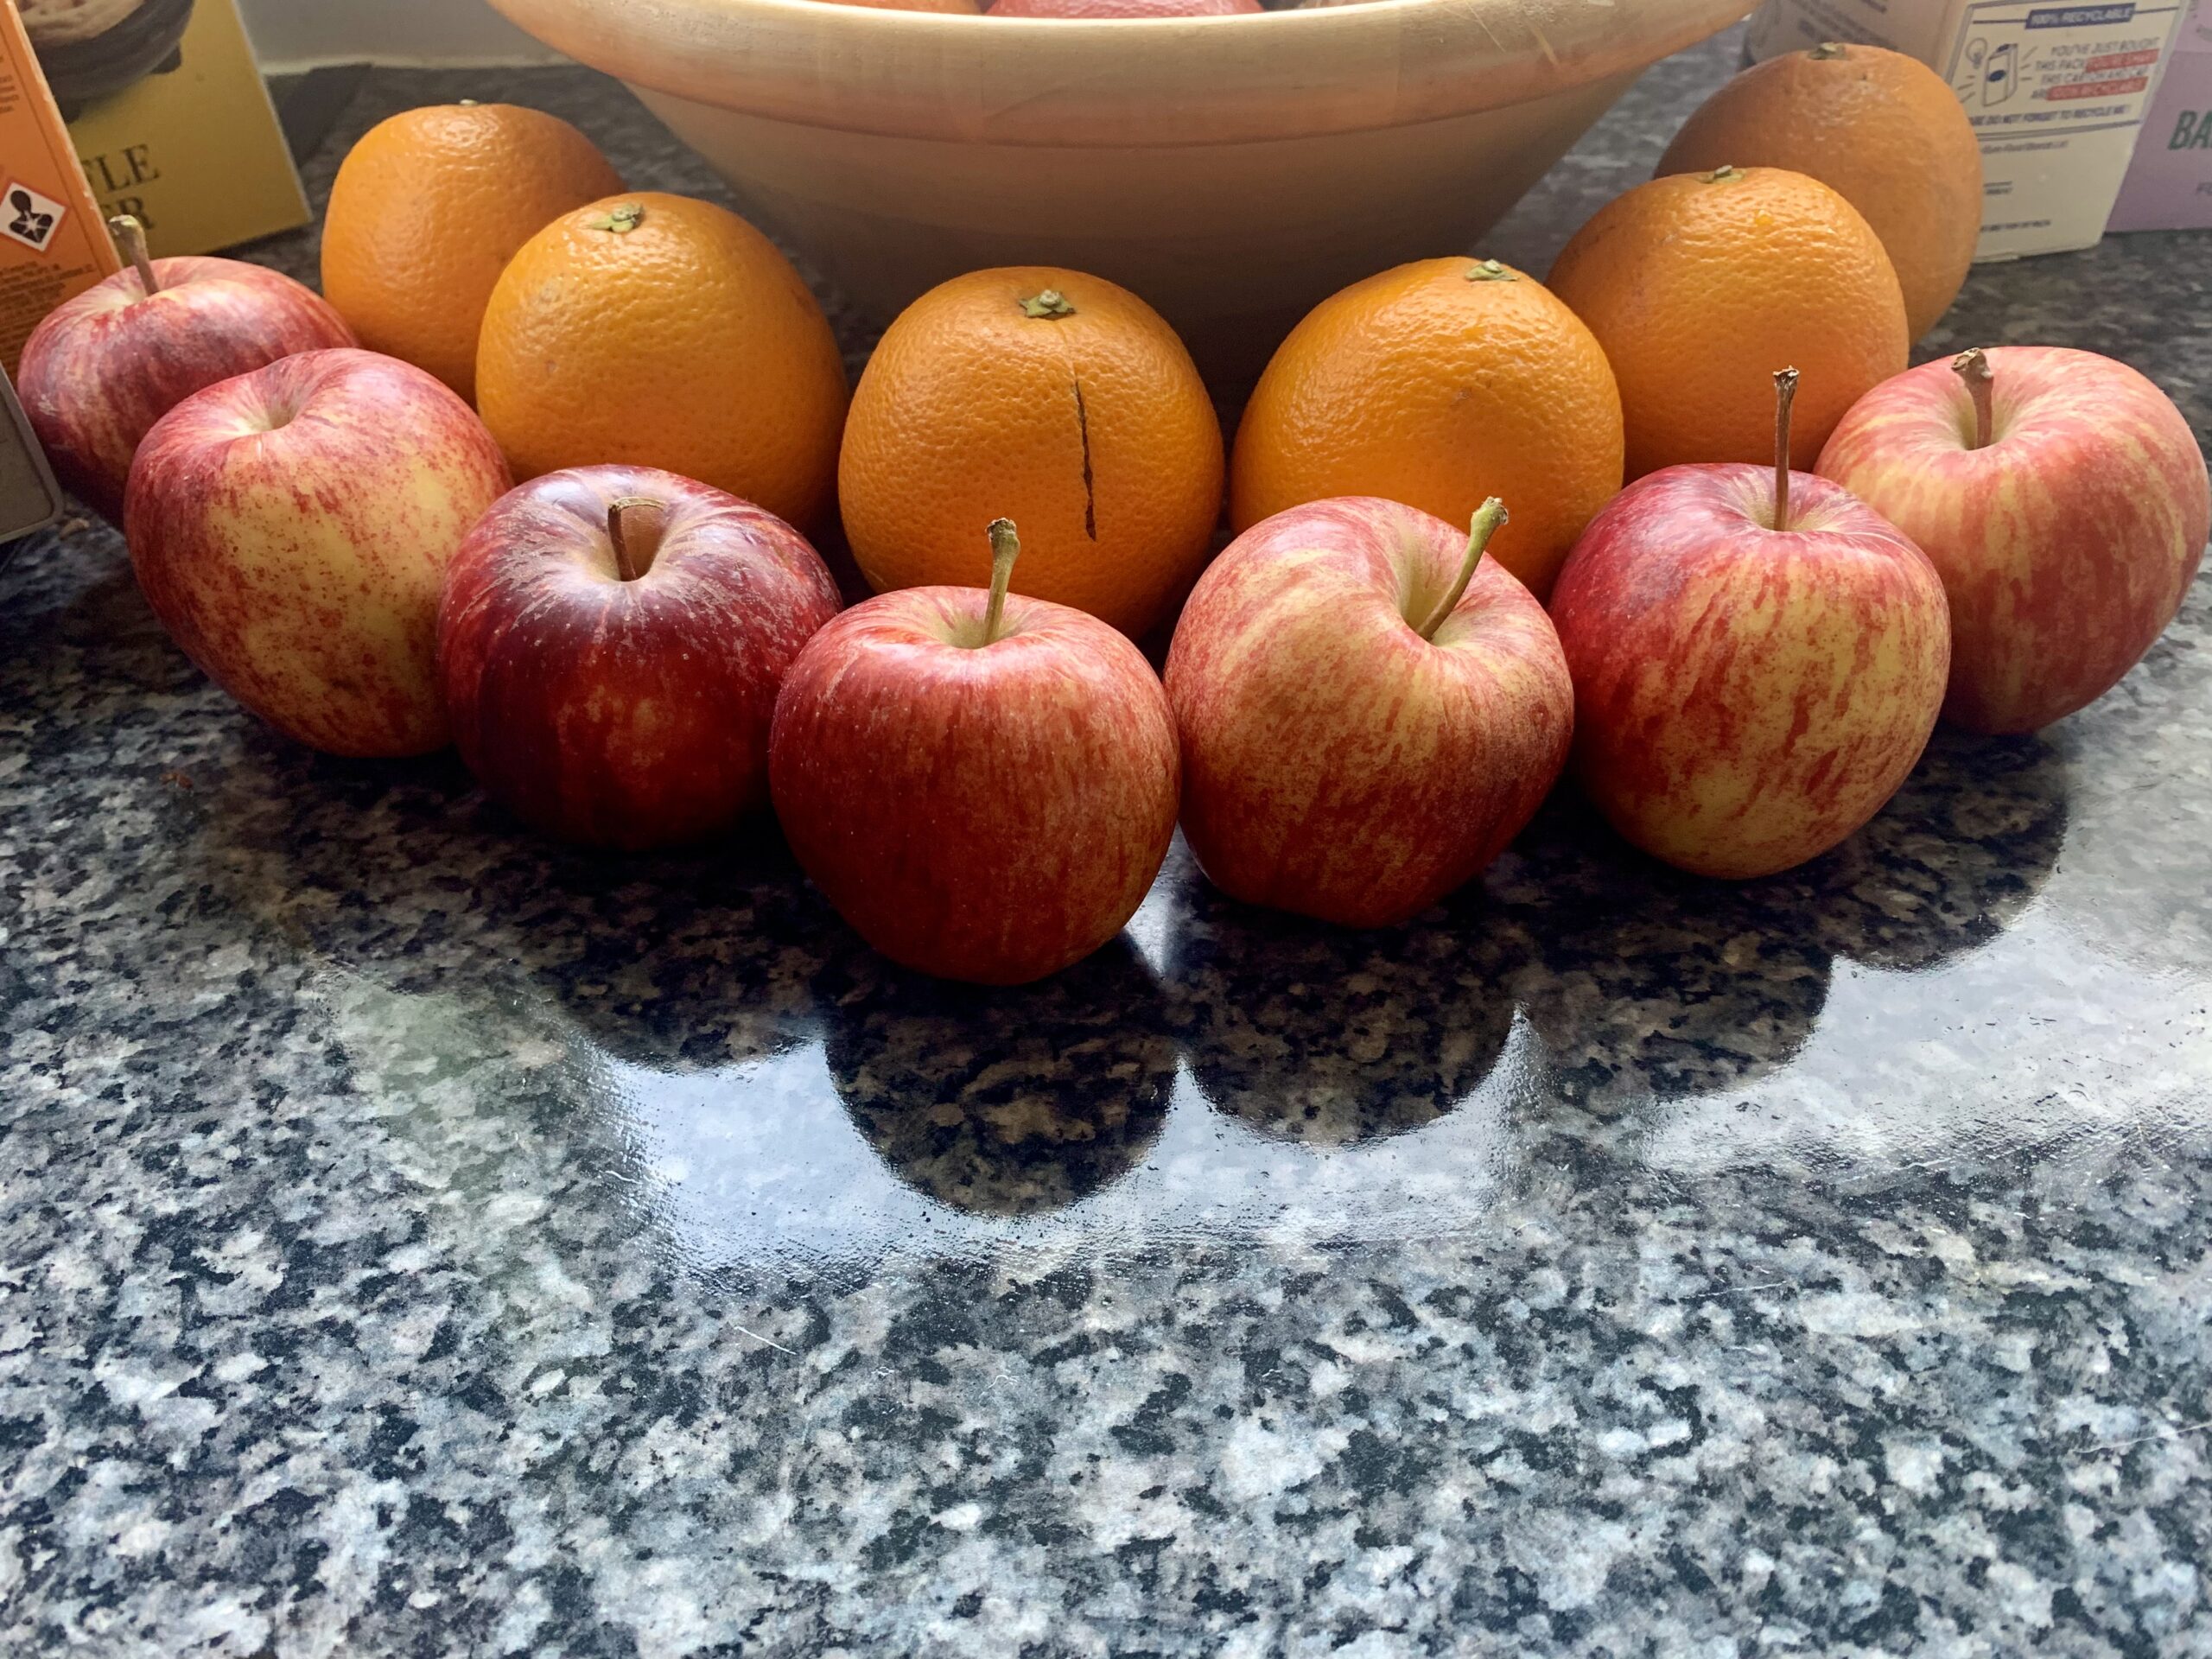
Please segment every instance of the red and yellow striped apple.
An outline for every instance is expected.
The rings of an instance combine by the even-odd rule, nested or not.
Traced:
[[[1556,635],[1541,607],[1512,574],[1480,554],[1504,510],[1488,501],[1467,535],[1421,510],[1376,498],[1338,498],[1289,509],[1248,529],[1204,573],[1174,631],[1165,675],[1185,762],[1183,829],[1205,874],[1231,897],[1354,926],[1390,925],[1425,909],[1485,867],[1529,821],[1563,769],[1573,726],[1573,692]]]
[[[135,572],[155,613],[192,661],[245,707],[298,741],[340,755],[371,757],[426,753],[448,741],[435,664],[437,611],[444,572],[471,525],[511,485],[501,453],[472,410],[432,375],[390,358],[351,347],[295,354],[195,393],[165,415],[147,435],[130,472],[124,522]]]
[[[128,227],[118,234],[140,263],[105,278],[58,307],[41,321],[24,346],[18,376],[22,401],[61,483],[92,510],[119,524],[130,461],[147,430],[175,404],[199,390],[302,351],[353,346],[355,337],[338,313],[313,291],[277,271],[229,259],[202,257],[144,258],[143,233],[133,242]]]
[[[567,840],[635,849],[696,840],[724,830],[766,801],[768,728],[783,675],[803,644],[838,611],[836,583],[810,543],[781,518],[714,487],[660,469],[607,465],[551,472],[507,493],[475,524],[448,572],[439,619],[439,671],[457,748],[488,792],[522,818]]]
[[[771,795],[788,842],[806,874],[868,944],[892,960],[940,976],[1005,986],[1039,979],[1087,957],[1120,932],[1154,880],[1173,837],[1180,777],[1173,716],[1154,671],[1125,635],[1075,608],[1006,591],[1015,550],[1011,525],[997,521],[992,588],[925,587],[887,592],[844,612],[813,636],[786,672],[771,728]]]
[[[2142,657],[2179,610],[2212,531],[2212,502],[2204,457],[2187,422],[2164,393],[2128,365],[2088,352],[2055,347],[1998,347],[1912,369],[1875,387],[1848,411],[1822,450],[1816,469],[1868,502],[1923,548],[1942,576],[1948,598],[1955,647],[1944,717],[1976,732],[2030,732],[2088,705],[2120,680]]]
[[[1584,532],[1564,568],[1551,607],[1575,687],[1574,772],[1591,799],[1625,839],[1667,862],[1704,875],[1745,879],[1789,868],[1834,847],[1875,815],[1900,785],[1923,750],[1936,720],[1950,664],[1949,634],[1942,584],[1925,555],[1877,512],[1828,480],[1787,470],[1785,386],[1782,462],[1773,470],[1739,463],[1674,467],[1647,475],[1617,496]]]

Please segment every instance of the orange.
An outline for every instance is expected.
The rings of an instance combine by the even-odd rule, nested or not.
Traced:
[[[1790,448],[1792,467],[1808,471],[1828,435],[1858,397],[1906,366],[1909,340],[1902,290],[1880,242],[1859,213],[1831,188],[1802,174],[1771,168],[1730,168],[1659,178],[1630,190],[1594,214],[1562,251],[1550,272],[1550,288],[1589,325],[1610,359],[1623,403],[1630,478],[1677,463],[1771,461],[1774,450],[1774,372],[1787,366],[1800,369]]]
[[[1487,495],[1504,499],[1511,518],[1489,544],[1491,554],[1542,599],[1583,527],[1621,486],[1624,460],[1622,404],[1603,350],[1587,327],[1541,284],[1497,262],[1454,257],[1404,264],[1347,288],[1316,307],[1282,343],[1256,385],[1239,425],[1231,466],[1230,517],[1236,531],[1304,502],[1344,495],[1383,496],[1465,527]]]
[[[804,527],[828,507],[849,386],[838,347],[822,308],[789,261],[753,226],[719,206],[681,196],[648,192],[612,197],[557,218],[523,246],[501,277],[486,311],[476,363],[480,410],[520,480],[578,464],[619,463],[658,467],[722,488]]]
[[[1167,324],[1137,296],[1107,281],[1068,270],[1026,266],[983,270],[952,279],[918,298],[887,330],[855,391],[837,471],[844,525],[859,569],[878,591],[924,584],[986,585],[991,563],[985,527],[1001,516],[1020,524],[1023,550],[1013,579],[1018,591],[1083,608],[1134,637],[1144,634],[1188,589],[1205,562],[1220,512],[1224,466],[1220,424],[1190,355]]]
[[[1958,294],[1974,255],[1982,219],[1983,175],[1980,143],[1959,99],[1943,78],[1916,59],[1878,47],[1829,43],[1765,60],[1738,75],[1692,114],[1658,164],[1659,175],[1707,171],[1726,163],[1792,168],[1827,184],[1855,207],[1880,238],[1900,279],[1910,336],[1916,340],[1937,321]]]
[[[622,188],[620,177],[587,137],[567,122],[535,110],[495,104],[429,106],[391,116],[365,134],[342,162],[329,197],[321,249],[322,289],[365,347],[411,362],[435,376],[466,399],[474,400],[477,334],[485,306],[505,265],[525,240],[559,214]]]

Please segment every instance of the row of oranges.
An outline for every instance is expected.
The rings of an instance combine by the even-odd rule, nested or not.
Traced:
[[[1386,270],[1325,301],[1284,340],[1246,407],[1229,462],[1210,397],[1180,340],[1141,300],[1103,278],[1049,267],[972,272],[925,295],[890,327],[851,397],[833,333],[802,279],[765,236],[715,205],[661,193],[630,193],[586,137],[550,115],[496,105],[419,109],[382,124],[350,155],[334,188],[322,250],[325,291],[368,346],[422,365],[474,402],[520,476],[606,461],[650,464],[709,481],[810,528],[837,505],[860,571],[877,588],[987,579],[979,525],[1010,515],[1025,528],[1022,590],[1078,606],[1140,637],[1176,606],[1211,551],[1225,492],[1233,531],[1304,501],[1344,494],[1385,495],[1462,524],[1487,494],[1505,494],[1514,512],[1492,551],[1541,598],[1582,527],[1627,478],[1675,462],[1759,459],[1771,453],[1770,371],[1787,362],[1803,372],[1794,445],[1804,466],[1859,394],[1905,367],[1909,341],[1955,294],[1971,251],[1980,162],[1949,88],[1913,60],[1869,48],[1823,48],[1750,71],[1690,120],[1656,178],[1605,207],[1568,245],[1545,284],[1494,260],[1432,259]],[[1730,143],[1793,167],[1701,165]],[[1821,158],[1867,212],[1808,173]]]

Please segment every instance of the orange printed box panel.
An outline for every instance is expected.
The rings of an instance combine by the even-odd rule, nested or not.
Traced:
[[[49,310],[118,269],[119,262],[67,130],[45,80],[21,16],[12,0],[0,0],[0,362],[12,378],[25,340]]]

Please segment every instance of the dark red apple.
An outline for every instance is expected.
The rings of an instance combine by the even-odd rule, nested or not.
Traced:
[[[892,960],[940,976],[999,985],[1035,981],[1082,959],[1116,937],[1141,901],[1163,861],[1174,827],[1180,772],[1173,719],[1160,683],[1133,644],[1105,623],[1066,606],[1006,592],[1015,550],[1011,525],[994,524],[993,588],[925,587],[887,592],[843,613],[813,637],[788,671],[775,712],[770,746],[771,793],[787,839],[807,874],[867,943]]]
[[[1891,798],[1923,752],[1938,714],[1951,656],[1942,583],[1924,553],[1871,508],[1828,480],[1787,470],[1787,386],[1776,469],[1739,463],[1678,466],[1648,474],[1617,496],[1587,528],[1565,564],[1550,607],[1575,688],[1574,770],[1586,791],[1624,837],[1659,858],[1696,874],[1742,879],[1783,870],[1829,849],[1865,823]]]
[[[1205,874],[1233,897],[1357,927],[1395,924],[1427,907],[1487,865],[1534,815],[1566,763],[1573,723],[1573,691],[1558,640],[1542,607],[1511,573],[1480,554],[1503,508],[1486,501],[1468,536],[1422,511],[1377,498],[1344,498],[1299,505],[1252,526],[1208,567],[1183,612],[1172,640],[1165,678],[1186,767],[1181,822]]]
[[[491,795],[531,824],[572,841],[634,849],[696,840],[723,830],[767,800],[767,739],[779,687],[798,650],[839,608],[836,582],[808,541],[781,519],[723,491],[663,470],[600,465],[547,474],[508,493],[477,522],[449,568],[438,620],[439,671],[445,703],[459,753]]]
[[[2134,666],[2177,613],[2198,569],[2212,524],[2212,493],[2198,440],[2173,402],[2133,368],[2091,353],[2050,347],[1999,347],[1914,368],[1873,388],[1847,413],[1822,450],[1817,469],[1866,500],[1921,546],[1942,575],[1948,598],[1955,649],[1944,716],[1976,732],[2031,732],[2093,702]]]
[[[21,399],[61,483],[96,512],[119,524],[130,461],[145,434],[162,416],[195,391],[299,352],[355,345],[354,336],[338,313],[313,291],[280,272],[233,260],[200,257],[148,260],[135,222],[117,221],[118,238],[137,262],[64,302],[42,320],[24,346],[18,374]]]

